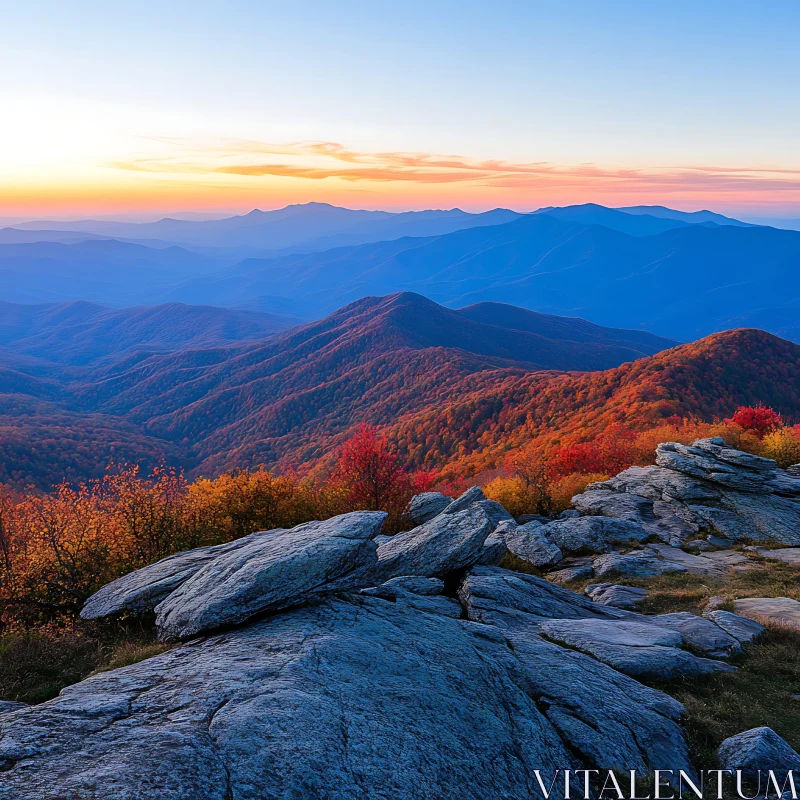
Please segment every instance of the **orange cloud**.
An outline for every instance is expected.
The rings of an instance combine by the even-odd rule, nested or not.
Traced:
[[[560,165],[547,162],[513,162],[501,160],[475,160],[463,156],[396,152],[357,152],[335,142],[297,142],[276,145],[246,140],[206,145],[167,140],[160,141],[173,145],[175,152],[166,156],[131,159],[113,164],[118,169],[154,173],[227,175],[251,178],[268,177],[323,181],[333,178],[347,183],[370,182],[380,183],[393,182],[421,185],[470,184],[476,187],[515,190],[570,189],[599,190],[613,195],[631,191],[729,194],[776,192],[800,194],[800,170],[776,167],[684,166],[644,169],[603,167],[594,164]]]

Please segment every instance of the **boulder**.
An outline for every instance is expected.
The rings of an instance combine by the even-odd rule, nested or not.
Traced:
[[[641,588],[609,583],[588,584],[583,592],[595,602],[604,605],[609,605],[617,608],[628,609],[633,609],[643,601],[649,594],[648,590]]]
[[[313,596],[347,584],[345,577],[359,569],[376,565],[378,549],[371,540],[379,531],[386,516],[385,512],[364,512],[340,515],[324,522],[310,522],[272,536],[253,539],[247,544],[217,557],[185,581],[156,607],[156,624],[160,638],[166,641],[185,639],[198,634],[241,623],[257,615],[282,609],[305,602]]]
[[[453,514],[457,513],[477,503],[487,501],[487,499],[481,488],[477,486],[473,486],[457,498],[451,502],[443,509],[442,513]]]
[[[484,543],[495,526],[480,503],[472,503],[455,512],[446,511],[423,525],[412,530],[397,534],[377,549],[377,564],[367,571],[376,577],[375,582],[381,583],[393,577],[413,575],[432,577],[444,575],[476,564],[483,554]]]
[[[64,690],[56,700],[0,717],[0,797],[35,800],[45,797],[128,800],[228,800],[232,798],[390,797],[394,800],[484,800],[488,797],[528,800],[539,792],[533,770],[548,774],[557,769],[692,769],[679,721],[683,706],[665,694],[644,686],[589,657],[541,640],[414,607],[411,601],[444,599],[407,595],[393,601],[352,594],[346,598],[328,598],[219,635],[196,640],[129,667],[101,673]]]
[[[734,611],[741,616],[764,624],[800,630],[800,602],[786,597],[779,597],[775,598],[746,598],[734,600]]]
[[[765,771],[772,770],[781,778],[779,773],[791,770],[800,771],[800,756],[776,733],[770,727],[759,727],[735,735],[724,740],[719,747],[717,753],[720,764],[724,769],[741,770],[754,774],[759,770]]]
[[[509,525],[504,532],[504,542],[507,550],[527,563],[537,567],[551,566],[562,560],[563,556],[562,552],[557,545],[550,541],[545,533],[547,527],[535,521],[522,525]]]
[[[489,535],[486,539],[483,546],[482,551],[477,563],[484,565],[496,565],[500,563],[508,551],[505,542],[505,532],[509,526],[514,527],[513,523],[501,522]]]
[[[719,609],[712,608],[703,614],[722,629],[742,643],[749,643],[759,636],[764,632],[764,628],[760,623],[735,613]]]
[[[569,646],[592,656],[602,662],[632,677],[646,679],[667,680],[679,677],[691,677],[735,670],[734,668],[717,661],[698,657],[679,648],[685,641],[679,632],[661,627],[644,617],[642,622],[634,619],[614,620],[589,619],[559,620],[544,623],[541,627],[542,633],[550,639]]]
[[[81,617],[85,619],[96,619],[126,612],[139,613],[151,611],[164,599],[204,567],[219,558],[242,549],[252,548],[265,540],[284,533],[282,529],[258,532],[224,544],[199,548],[179,553],[160,560],[151,565],[127,574],[105,586],[87,600],[81,612]]]
[[[646,540],[649,536],[639,524],[625,520],[599,516],[584,516],[554,521],[542,526],[538,531],[564,553],[576,553],[580,552],[595,553],[609,552],[621,544],[628,544]]]
[[[436,516],[443,511],[449,504],[453,502],[453,499],[439,492],[426,492],[414,496],[410,501],[409,510],[409,515],[412,521],[417,525],[423,524]]]
[[[517,524],[514,519],[505,509],[501,504],[496,501],[487,499],[478,502],[495,526],[503,522]]]
[[[594,573],[590,562],[560,569],[546,574],[545,578],[549,581],[560,585],[573,580],[578,580],[592,577]]]

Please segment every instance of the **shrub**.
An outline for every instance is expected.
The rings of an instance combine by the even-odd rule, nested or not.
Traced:
[[[800,426],[781,428],[765,435],[763,439],[763,455],[776,461],[779,467],[783,468],[800,463]]]
[[[572,504],[572,497],[583,492],[590,483],[607,480],[610,476],[603,473],[573,473],[560,479],[552,485],[551,491],[554,507],[554,513],[558,513],[569,508]]]

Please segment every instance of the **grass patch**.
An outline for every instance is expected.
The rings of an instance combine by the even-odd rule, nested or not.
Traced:
[[[795,749],[800,751],[800,702],[792,700],[792,694],[800,692],[800,633],[787,629],[769,628],[760,639],[744,647],[744,653],[731,661],[740,669],[735,673],[672,681],[659,687],[683,703],[687,709],[683,724],[695,764],[701,769],[717,768],[716,749],[725,738],[748,729],[765,725],[771,727]]]
[[[509,551],[507,551],[501,560],[497,565],[511,571],[542,577],[542,571],[536,567],[528,563]]]
[[[600,578],[580,579],[568,582],[565,586],[579,593],[590,583],[609,582],[648,589],[650,594],[636,609],[647,614],[683,611],[701,614],[708,599],[713,596],[721,597],[728,602],[722,607],[732,611],[733,599],[749,597],[787,597],[800,601],[800,568],[780,561],[769,561],[759,556],[750,556],[752,563],[749,569],[741,571],[731,570],[724,578],[688,573],[671,573],[656,577],[646,578],[607,575]]]
[[[780,627],[768,627],[763,636],[743,648],[744,652],[729,661],[738,667],[738,672],[676,680],[656,686],[683,703],[687,709],[683,724],[695,765],[703,770],[717,768],[716,749],[725,738],[752,728],[766,725],[772,728],[794,748],[800,751],[800,703],[791,697],[800,692],[800,632]],[[727,576],[716,577],[677,573],[644,579],[620,578],[622,584],[647,588],[651,592],[636,610],[650,614],[686,611],[701,614],[708,599],[715,595],[727,601],[724,607],[731,611],[734,598],[787,596],[800,602],[800,567],[751,555],[753,563],[750,569],[743,571],[730,570]]]
[[[169,647],[156,641],[153,630],[137,622],[113,622],[109,623],[77,623],[67,626],[43,626],[32,630],[7,632],[0,636],[0,699],[37,704],[53,698],[65,687],[76,683],[97,672],[133,664],[164,651]]]

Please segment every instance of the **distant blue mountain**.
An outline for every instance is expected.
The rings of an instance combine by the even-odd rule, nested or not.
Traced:
[[[599,225],[634,236],[649,236],[691,224],[690,222],[647,214],[629,213],[595,204],[589,203],[585,204],[562,207],[552,207],[540,209],[534,213],[547,215],[566,222],[571,222],[587,225]]]
[[[323,203],[307,203],[267,212],[256,210],[244,215],[214,220],[193,221],[166,218],[152,223],[113,222],[102,220],[87,220],[75,222],[28,222],[14,227],[27,231],[39,229],[53,231],[81,232],[130,240],[142,239],[167,241],[188,246],[214,248],[247,248],[263,251],[316,251],[338,246],[393,239],[405,236],[424,236],[439,235],[470,227],[498,224],[518,218],[520,214],[502,208],[479,214],[472,214],[458,209],[395,213],[383,211],[352,210]]]
[[[57,364],[79,366],[110,359],[117,361],[134,353],[145,354],[237,344],[268,337],[296,325],[299,320],[286,316],[276,316],[254,311],[186,305],[175,303],[154,306],[116,309],[85,301],[66,302],[50,304],[18,304],[0,301],[0,362],[7,364],[9,354]]]
[[[230,262],[206,257],[172,245],[156,248],[109,239],[92,239],[76,243],[44,242],[13,244],[0,244],[0,299],[21,303],[34,303],[70,300],[90,300],[118,305],[130,305],[153,302],[156,297],[178,283],[222,268]]]
[[[750,223],[745,222],[706,210],[694,212],[687,212],[679,211],[662,206],[633,206],[616,209],[630,215],[644,215],[657,218],[683,222],[690,224],[704,224],[708,223],[720,225],[730,225],[742,227],[751,227]]]
[[[781,334],[800,341],[800,322],[787,328],[782,310],[800,305],[800,234],[771,228],[686,224],[651,236],[634,236],[595,224],[589,225],[559,220],[556,214],[538,213],[498,226],[473,228],[427,239],[404,239],[273,259],[249,259],[225,271],[192,280],[170,293],[169,298],[184,302],[279,307],[281,297],[292,299],[309,317],[318,317],[366,295],[381,295],[404,290],[418,292],[452,308],[481,301],[510,302],[539,312],[581,316],[603,325],[643,329],[686,341],[729,327],[730,321],[746,314],[747,324],[771,330],[770,321],[781,317]]]

